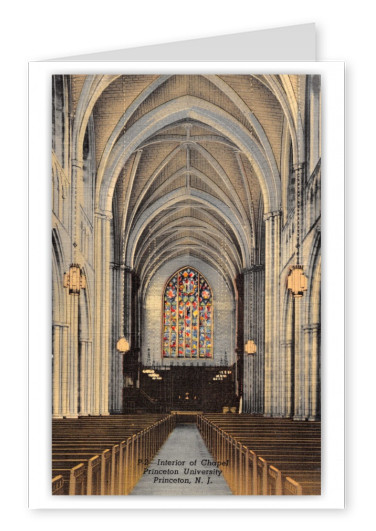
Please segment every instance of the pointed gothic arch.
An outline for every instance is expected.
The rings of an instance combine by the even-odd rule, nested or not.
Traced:
[[[162,354],[163,358],[182,358],[186,359],[213,358],[213,323],[214,309],[213,292],[206,278],[195,268],[187,266],[175,272],[166,282],[163,294]]]

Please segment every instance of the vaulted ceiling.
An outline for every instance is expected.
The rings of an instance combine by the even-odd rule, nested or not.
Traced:
[[[197,257],[209,263],[231,284],[242,269],[260,261],[265,194],[262,180],[252,153],[246,152],[235,139],[234,127],[245,133],[254,149],[254,158],[264,157],[268,172],[273,175],[278,189],[282,152],[282,139],[286,125],[286,114],[278,97],[278,91],[283,92],[283,76],[274,76],[273,82],[277,89],[271,90],[264,76],[226,75],[220,76],[188,75],[166,76],[109,76],[93,108],[96,164],[100,175],[105,174],[109,167],[118,169],[112,195],[112,207],[114,219],[114,261],[127,265],[138,273],[144,285],[166,260],[185,254]],[[194,113],[176,114],[176,120],[163,119],[163,113],[173,111],[182,100],[186,106],[202,106],[201,115]],[[118,168],[112,160],[113,152],[129,151],[132,138],[137,134],[143,138],[127,156]],[[84,82],[84,76],[75,76],[73,83],[73,95],[79,95]],[[286,76],[293,95],[299,88],[299,76]],[[218,123],[200,118],[207,112],[223,116],[223,121]]]
[[[190,254],[204,259],[216,268],[220,268],[227,280],[234,279],[244,266],[244,248],[254,249],[254,238],[261,200],[260,189],[255,178],[251,192],[249,185],[251,177],[251,167],[246,167],[241,155],[234,144],[214,130],[195,121],[185,120],[162,130],[145,141],[125,166],[116,188],[115,197],[119,236],[124,233],[124,238],[127,242],[133,229],[139,232],[133,255],[129,256],[130,265],[136,269],[142,278],[149,276],[167,260],[180,254]],[[124,211],[130,174],[134,175],[132,193],[128,200],[128,208]],[[145,222],[137,227],[137,222],[144,218]]]

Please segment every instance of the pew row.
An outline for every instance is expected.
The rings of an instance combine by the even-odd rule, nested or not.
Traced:
[[[321,491],[321,422],[298,422],[287,419],[273,419],[244,414],[237,416],[215,413],[200,415],[197,420],[198,428],[209,450],[219,465],[225,478],[234,494],[241,495],[319,495]]]
[[[77,419],[52,419],[52,495],[125,495],[129,494],[154,456],[175,427],[176,419],[174,415],[124,415],[113,417],[84,417]]]

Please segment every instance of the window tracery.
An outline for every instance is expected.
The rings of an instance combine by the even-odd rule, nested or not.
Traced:
[[[186,267],[176,272],[168,281],[164,290],[163,307],[162,353],[164,358],[213,358],[213,297],[211,288],[204,276],[192,267]]]

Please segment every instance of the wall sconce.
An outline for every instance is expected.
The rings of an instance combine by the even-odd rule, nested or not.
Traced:
[[[304,274],[303,270],[303,266],[298,265],[294,266],[290,266],[290,272],[287,278],[287,287],[295,298],[299,298],[303,296],[304,291],[307,291],[307,278]]]
[[[128,341],[123,337],[119,339],[117,343],[117,350],[120,352],[124,353],[129,352],[130,348],[130,345]]]
[[[63,283],[64,288],[69,288],[69,294],[79,294],[81,289],[86,289],[86,278],[78,264],[71,264],[69,272],[64,274],[64,278]]]
[[[246,354],[252,355],[256,353],[257,351],[257,347],[253,340],[248,340],[244,348]]]

